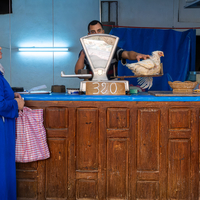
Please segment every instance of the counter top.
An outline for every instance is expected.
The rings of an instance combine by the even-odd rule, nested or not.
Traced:
[[[25,101],[160,101],[158,102],[167,101],[200,101],[200,96],[167,96],[162,97],[158,96],[154,96],[146,92],[141,92],[141,93],[129,95],[84,95],[74,94],[60,93],[40,94],[24,94],[20,95],[24,98]]]

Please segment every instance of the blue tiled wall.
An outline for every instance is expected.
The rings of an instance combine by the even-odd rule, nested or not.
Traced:
[[[80,80],[76,78],[61,78],[60,72],[63,71],[67,74],[74,74],[74,67],[76,63],[81,46],[79,38],[83,36],[87,35],[87,25],[91,20],[95,19],[99,20],[99,1],[95,0],[44,0],[14,0],[12,6],[13,10],[13,14],[0,15],[0,22],[1,26],[0,31],[0,46],[2,46],[3,57],[0,61],[6,70],[5,76],[9,83],[14,87],[23,87],[26,89],[45,84],[50,89],[52,85],[60,85],[64,84],[66,87],[79,87]],[[34,47],[69,47],[69,52],[61,53],[32,53],[18,52],[17,47]]]

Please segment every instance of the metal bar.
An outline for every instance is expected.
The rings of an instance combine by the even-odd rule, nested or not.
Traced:
[[[102,22],[102,6],[103,2],[104,1],[98,0],[101,1],[100,4],[100,22]]]
[[[110,22],[110,2],[108,2],[108,22]]]
[[[82,78],[83,79],[88,78],[92,78],[92,74],[77,74],[67,75],[63,73],[65,72],[61,71],[61,77],[68,78]]]
[[[118,27],[118,1],[116,1],[116,24]]]

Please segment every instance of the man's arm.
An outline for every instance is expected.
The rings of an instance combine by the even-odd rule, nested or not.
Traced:
[[[75,73],[78,74],[78,70],[80,69],[84,69],[85,63],[84,65],[85,54],[83,50],[82,50],[79,58],[75,66]]]
[[[140,59],[145,59],[150,58],[150,55],[146,55],[138,53],[134,51],[123,51],[122,56],[123,59],[134,60],[140,61]]]

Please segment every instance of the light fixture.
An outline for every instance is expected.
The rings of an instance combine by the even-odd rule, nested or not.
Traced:
[[[68,48],[64,47],[25,47],[21,48],[18,48],[18,51],[25,52],[65,52],[69,50]]]
[[[200,8],[200,0],[196,0],[190,1],[192,0],[188,1],[186,0],[186,6],[185,4],[184,8]],[[187,4],[187,2],[188,2],[188,3]]]

